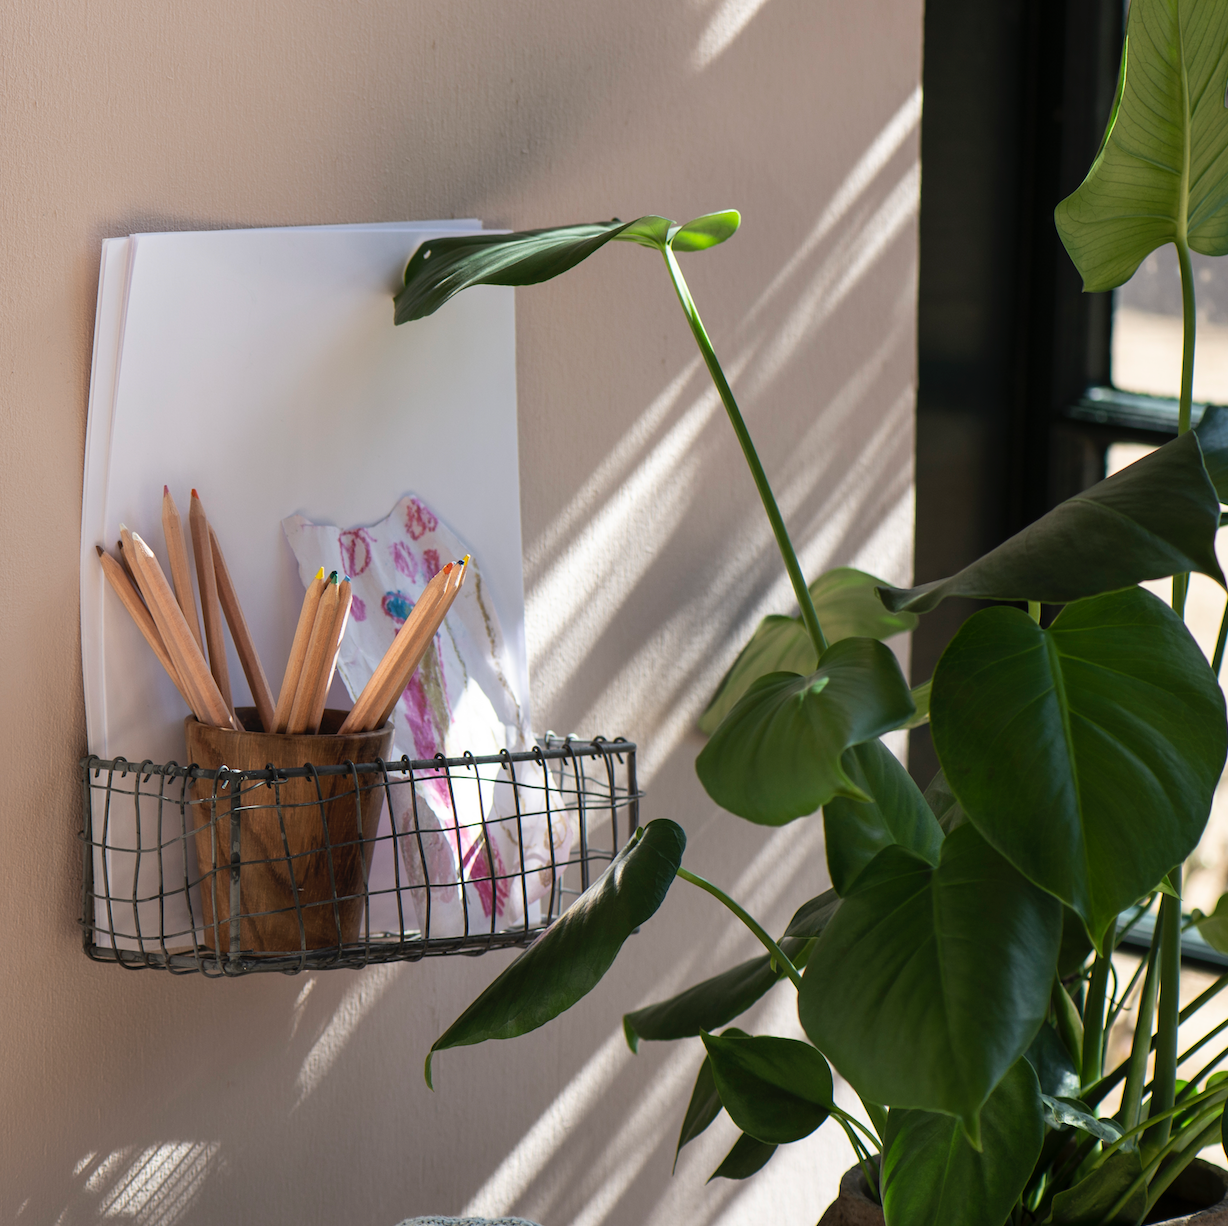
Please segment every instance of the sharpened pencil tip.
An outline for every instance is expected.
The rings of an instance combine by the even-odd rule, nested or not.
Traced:
[[[164,497],[169,496],[169,486],[166,484],[164,484]]]
[[[316,580],[323,580],[325,573],[322,565],[317,572],[316,577],[315,575]]]
[[[199,496],[197,490],[193,487],[191,491],[191,498],[199,500]]]
[[[99,557],[101,557],[104,555],[105,551],[102,546],[96,544],[96,550]]]
[[[329,576],[329,582],[335,585],[339,583],[338,576],[338,572],[334,569]]]

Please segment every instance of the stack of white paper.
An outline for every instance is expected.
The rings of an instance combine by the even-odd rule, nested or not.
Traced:
[[[103,578],[94,545],[113,548],[122,522],[160,546],[161,488],[168,483],[186,518],[189,490],[196,487],[222,544],[265,668],[276,690],[288,654],[303,591],[280,521],[298,513],[316,523],[351,524],[378,521],[406,492],[421,495],[473,551],[504,630],[513,663],[512,687],[528,717],[518,479],[513,290],[486,286],[463,294],[426,320],[395,328],[392,301],[410,254],[428,236],[481,230],[470,221],[136,235],[103,243],[87,433],[81,544],[82,648],[89,751],[105,758],[182,762],[185,705]],[[186,902],[161,914],[155,901],[97,915],[100,930],[113,923],[117,945],[132,945],[137,912],[145,941],[189,929]],[[156,806],[143,806],[140,832],[131,803],[113,807],[107,839],[111,847],[157,846]],[[134,884],[132,854],[115,851],[105,864],[112,897],[147,896],[158,872],[156,862]],[[251,702],[233,647],[228,664],[237,705]],[[182,881],[182,850],[164,846],[162,876]],[[95,858],[96,890],[105,866]]]

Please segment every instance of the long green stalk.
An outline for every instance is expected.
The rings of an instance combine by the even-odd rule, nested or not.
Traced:
[[[1160,907],[1160,950],[1159,954],[1160,990],[1156,1037],[1156,1056],[1149,1115],[1166,1111],[1174,1105],[1177,1067],[1181,957],[1181,898],[1164,895]],[[1171,1120],[1163,1119],[1147,1137],[1148,1144],[1166,1144],[1171,1130]],[[1169,874],[1176,893],[1180,895],[1182,883],[1182,870],[1177,866]]]
[[[802,618],[817,653],[820,657],[828,645],[821,627],[795,551],[769,483],[731,389],[725,376],[671,248],[664,247],[663,255],[677,294],[697,344],[721,399],[752,475],[774,534],[800,608]]]
[[[1112,962],[1111,954],[1097,954],[1094,961],[1084,1006],[1081,1086],[1089,1086],[1103,1075],[1103,1049],[1107,983]],[[1115,920],[1106,934],[1105,948],[1112,950],[1116,933]]]
[[[1159,926],[1157,926],[1148,955],[1146,975],[1140,999],[1138,1016],[1135,1027],[1131,1052],[1127,1065],[1126,1083],[1118,1116],[1125,1130],[1130,1130],[1139,1123],[1141,1098],[1151,1046],[1151,1033],[1158,987]]]
[[[677,876],[697,886],[716,898],[746,925],[765,947],[799,990],[801,986],[801,974],[779,946],[753,917],[735,901],[717,886],[681,867],[677,871]]]

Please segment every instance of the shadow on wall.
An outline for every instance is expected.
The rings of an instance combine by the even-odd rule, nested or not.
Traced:
[[[436,1064],[436,1095],[425,1090],[420,1065],[430,1042],[508,959],[505,954],[286,979],[258,975],[224,985],[143,975],[126,1013],[129,982],[117,968],[77,966],[71,986],[104,1018],[125,1017],[124,1027],[96,1031],[79,1018],[86,1041],[62,1063],[91,1109],[63,1122],[53,1152],[40,1155],[41,1185],[4,1188],[0,1209],[17,1223],[123,1221],[162,1226],[299,1220],[308,1187],[315,1222],[393,1223],[417,1212],[517,1213],[550,1225],[732,1226],[752,1219],[811,1226],[852,1157],[843,1135],[830,1129],[782,1150],[754,1181],[703,1183],[738,1135],[724,1116],[685,1151],[672,1181],[669,1159],[702,1052],[697,1041],[627,1051],[620,1014],[758,952],[752,938],[709,900],[679,885],[601,985],[564,1020],[520,1040],[445,1053]],[[564,470],[533,454],[535,424],[522,425],[527,622],[536,709],[557,728],[628,734],[640,742],[646,817],[686,815],[689,866],[716,879],[777,930],[800,903],[823,889],[821,824],[806,820],[770,833],[718,812],[703,797],[694,776],[695,719],[760,617],[791,608],[789,587],[735,443],[679,318],[671,318],[667,357],[632,421],[624,407],[600,453]],[[808,575],[848,563],[903,584],[911,578],[918,91],[889,105],[806,226],[773,236],[777,267],[749,269],[720,298],[697,256],[692,284],[756,438]],[[766,0],[718,0],[697,11],[690,68],[701,75],[719,67],[771,6]],[[750,1028],[800,1034],[787,983],[749,1015]],[[781,412],[781,398],[810,388],[813,402]],[[606,269],[647,253],[603,252]],[[664,300],[670,293],[663,269],[646,280]],[[841,1087],[842,1106],[859,1113],[855,1097]],[[522,225],[580,219],[523,217]],[[555,340],[583,344],[582,329]],[[738,318],[729,301],[752,303]]]

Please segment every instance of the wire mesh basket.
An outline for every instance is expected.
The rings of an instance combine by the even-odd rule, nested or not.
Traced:
[[[639,824],[635,745],[625,739],[584,741],[547,735],[529,752],[422,760],[239,771],[87,757],[82,760],[83,944],[89,958],[124,966],[219,976],[346,967],[527,945],[598,876]]]

